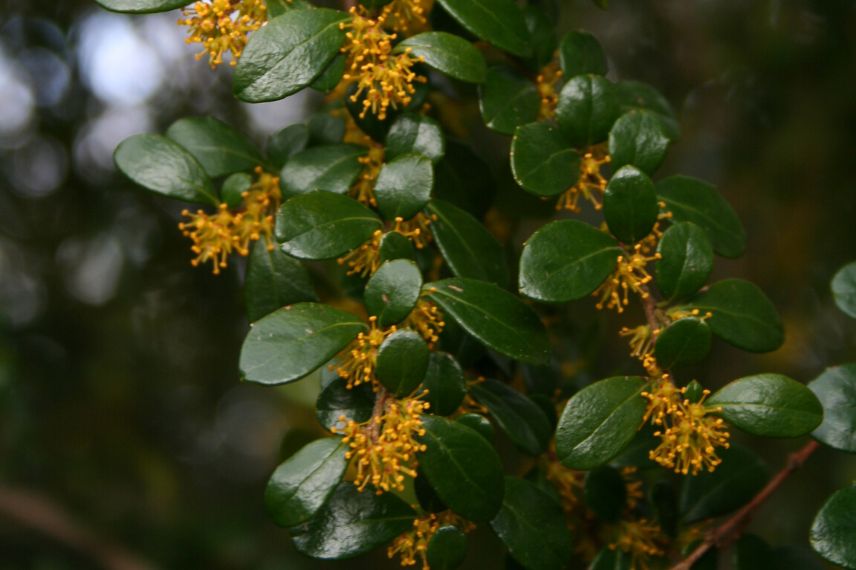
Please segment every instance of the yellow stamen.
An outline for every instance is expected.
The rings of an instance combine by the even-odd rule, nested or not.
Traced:
[[[554,117],[559,98],[559,89],[563,73],[559,66],[558,62],[554,61],[543,68],[536,79],[536,86],[541,99],[541,104],[539,118],[543,120],[548,120]]]
[[[618,538],[608,546],[613,550],[620,550],[630,555],[631,559],[631,570],[647,570],[649,566],[649,558],[664,556],[668,539],[657,524],[645,518],[641,518],[637,520],[624,520],[619,523]]]
[[[581,211],[579,201],[581,197],[592,204],[595,210],[600,210],[602,206],[602,196],[605,191],[608,182],[601,172],[602,167],[610,162],[611,158],[604,147],[598,146],[590,148],[581,158],[579,179],[576,184],[562,194],[556,205],[556,210],[566,210],[577,213]]]
[[[427,558],[427,549],[432,538],[442,526],[449,525],[455,526],[463,532],[468,533],[475,529],[475,524],[450,511],[444,511],[440,513],[429,513],[414,520],[412,529],[398,536],[387,549],[387,554],[390,559],[398,555],[400,559],[400,563],[403,567],[416,565],[418,560],[422,565],[422,570],[431,570]]]
[[[236,65],[248,41],[248,35],[262,27],[268,20],[266,4],[263,0],[211,0],[194,2],[191,6],[183,9],[183,18],[178,20],[178,24],[189,27],[187,43],[201,43],[204,49],[196,55],[197,61],[208,54],[210,67],[214,68],[223,62],[223,56],[227,53],[231,54],[230,66]]]
[[[433,6],[434,0],[393,0],[383,8],[382,15],[385,20],[386,27],[405,36],[412,35],[428,29],[428,24],[427,15],[431,10]]]
[[[437,341],[445,326],[442,313],[438,307],[432,302],[425,299],[420,299],[408,317],[402,324],[402,326],[414,329],[421,335],[432,349]]]
[[[622,313],[624,309],[629,303],[629,291],[637,294],[643,299],[647,299],[650,294],[645,286],[654,278],[648,273],[646,266],[651,262],[662,258],[659,253],[649,256],[642,253],[642,245],[637,243],[634,247],[634,253],[619,255],[617,259],[617,268],[614,274],[610,277],[594,292],[593,296],[601,296],[596,306],[599,309],[615,309],[618,313]]]
[[[338,375],[347,381],[347,388],[351,389],[362,384],[371,384],[374,391],[378,391],[380,387],[374,375],[379,347],[388,336],[398,329],[394,326],[384,329],[377,327],[377,317],[373,316],[369,319],[369,330],[358,334],[357,338],[352,341],[339,356],[340,364],[335,368]]]

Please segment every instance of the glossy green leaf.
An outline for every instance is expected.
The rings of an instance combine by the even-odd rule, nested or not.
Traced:
[[[669,227],[662,236],[657,250],[661,257],[655,267],[655,279],[657,287],[665,298],[672,299],[688,296],[699,290],[706,282],[713,268],[714,259],[712,246],[707,235],[701,227],[691,222],[680,222]]]
[[[402,155],[383,165],[375,184],[374,189],[379,208],[384,218],[391,221],[398,217],[410,219],[424,208],[431,196],[434,182],[432,162],[426,157],[413,153]]]
[[[370,384],[362,384],[349,389],[345,380],[340,378],[336,378],[323,388],[316,402],[316,416],[323,427],[329,430],[335,429],[343,431],[347,421],[362,423],[368,421],[371,416],[375,402],[375,395]]]
[[[379,251],[381,263],[382,262],[400,259],[416,260],[416,251],[411,240],[397,232],[391,231],[383,235],[380,242]]]
[[[689,523],[726,514],[742,506],[754,497],[764,486],[769,478],[767,467],[754,452],[733,443],[729,449],[717,451],[723,461],[712,473],[704,471],[695,476],[683,478],[680,500],[680,508],[684,522]]]
[[[265,239],[255,242],[249,258],[244,289],[244,297],[248,320],[253,322],[286,305],[306,301],[316,301],[317,299],[308,271],[300,262],[276,249],[268,249]]]
[[[465,534],[455,526],[445,525],[438,529],[429,541],[426,553],[426,559],[432,570],[454,570],[462,564],[466,556],[467,546],[467,539]]]
[[[348,446],[337,436],[317,440],[307,445],[290,458],[277,467],[269,481],[265,493],[265,504],[268,512],[278,526],[291,527],[306,522],[320,510],[341,481],[348,463],[345,457]]]
[[[614,124],[609,134],[609,151],[612,158],[612,163],[615,168],[619,168],[625,165],[632,165],[652,176],[665,158],[670,140],[665,131],[660,118],[652,112],[643,110],[632,110],[621,116]]]
[[[447,353],[439,351],[431,351],[428,367],[422,383],[429,393],[422,398],[430,404],[429,411],[434,414],[445,416],[451,415],[459,408],[467,393],[467,387],[462,369],[455,358]]]
[[[225,123],[212,117],[187,117],[177,121],[168,128],[166,135],[191,153],[198,161],[209,176],[216,177],[243,171],[250,171],[261,164],[262,158],[257,150],[244,135]]]
[[[445,139],[441,128],[437,121],[430,117],[415,113],[405,113],[396,119],[389,129],[386,139],[385,157],[389,160],[393,160],[402,155],[410,153],[421,154],[436,163],[445,155]]]
[[[659,209],[653,183],[645,173],[633,166],[621,167],[609,180],[603,200],[603,214],[611,233],[624,243],[633,244],[646,237],[651,231],[657,220]]]
[[[502,508],[491,522],[491,527],[507,547],[512,557],[527,570],[560,570],[566,567],[572,553],[571,537],[565,522],[564,514],[558,502],[552,497],[533,483],[512,477],[505,477],[505,495],[502,502]]]
[[[311,8],[313,4],[308,0],[265,0],[268,10],[268,12],[271,18],[278,16],[290,10]]]
[[[852,262],[844,266],[836,273],[831,282],[831,288],[834,299],[839,309],[849,316],[856,318],[856,262]]]
[[[220,195],[223,203],[227,204],[230,209],[239,209],[243,207],[243,193],[249,189],[253,182],[253,178],[249,173],[243,172],[239,172],[231,175],[226,178],[221,186]]]
[[[100,6],[112,11],[136,14],[152,13],[169,11],[192,3],[191,0],[96,0]]]
[[[493,426],[487,418],[480,414],[474,413],[468,413],[455,418],[455,422],[459,423],[477,432],[487,441],[491,443],[494,441],[496,435]]]
[[[355,145],[335,144],[308,148],[290,157],[281,171],[282,188],[287,195],[303,194],[316,190],[321,190],[345,195],[364,167],[358,160],[366,152],[364,148]]]
[[[437,494],[448,507],[465,518],[478,522],[489,520],[496,514],[502,503],[504,485],[502,468],[498,455],[488,441],[477,432],[462,424],[437,416],[423,416],[423,424],[426,431],[423,441],[428,448],[419,457],[421,470]]]
[[[556,111],[556,116],[560,129],[571,144],[582,147],[601,142],[606,140],[614,122],[620,113],[619,104],[614,85],[602,76],[589,74],[572,77],[561,90]]]
[[[437,0],[442,7],[464,27],[474,34],[501,49],[522,57],[527,57],[531,54],[530,39],[524,21],[523,13],[514,0],[491,0],[490,4],[486,4],[481,0]]]
[[[249,102],[260,102],[278,100],[299,91],[312,83],[324,70],[337,53],[344,40],[344,33],[338,25],[349,17],[345,12],[323,8],[313,8],[302,10],[292,10],[270,20],[264,27],[253,33],[235,69],[233,91],[239,99]]]
[[[451,77],[465,82],[476,83],[484,82],[487,70],[484,58],[480,51],[470,42],[456,35],[439,31],[428,31],[407,38],[397,45],[395,51],[399,52],[409,49],[412,55],[421,58],[425,64]]]
[[[366,325],[353,315],[322,304],[312,303],[301,303],[280,309],[264,317],[252,326],[242,346],[239,365],[243,379],[263,384],[281,384],[301,379],[326,363],[361,332],[367,329]]]
[[[408,260],[400,259],[384,263],[372,276],[366,285],[364,299],[369,314],[377,316],[379,326],[386,327],[399,323],[407,317],[415,306],[420,294],[423,281],[421,272],[414,262]]]
[[[287,127],[271,135],[267,143],[266,150],[269,159],[277,168],[281,169],[292,156],[304,150],[309,142],[309,130],[307,126],[303,124],[295,124]]]
[[[712,185],[700,180],[685,176],[672,176],[658,182],[656,186],[657,194],[666,204],[667,210],[671,212],[675,222],[687,221],[695,223],[706,231],[716,252],[726,257],[739,257],[745,249],[746,235],[742,225],[733,209]]]
[[[731,382],[713,394],[708,401],[708,405],[721,407],[723,415],[727,421],[741,429],[755,435],[770,437],[798,437],[809,433],[819,426],[823,417],[823,409],[817,397],[804,385],[783,375],[768,373],[745,377]]]
[[[561,220],[547,224],[530,237],[525,244],[520,260],[519,290],[521,294],[533,299],[546,302],[564,302],[579,299],[589,295],[614,271],[621,251],[613,237],[587,224],[576,220]]]
[[[527,191],[540,196],[554,196],[567,190],[577,182],[580,172],[580,155],[573,150],[557,128],[543,122],[537,122],[518,127],[515,132],[511,149],[511,162],[512,172],[516,182]]]
[[[543,4],[539,6],[531,3],[523,6],[524,21],[529,35],[532,54],[528,59],[530,67],[540,69],[552,62],[553,58],[558,46],[556,34],[556,18],[548,15],[544,9]]]
[[[377,360],[375,375],[385,388],[398,397],[405,397],[414,391],[421,383],[428,367],[429,357],[429,350],[427,344],[419,334],[409,329],[401,329],[388,336],[378,349]]]
[[[309,131],[309,146],[328,145],[336,145],[343,142],[345,131],[345,119],[341,116],[334,116],[328,111],[321,110],[311,115],[308,119],[306,124]],[[363,153],[367,152],[363,146],[362,148]]]
[[[600,44],[594,36],[586,32],[580,31],[573,31],[568,33],[562,38],[559,48],[560,65],[566,78],[586,74],[605,75],[607,71],[607,62],[606,57]]]
[[[590,471],[586,474],[583,491],[583,496],[586,506],[602,520],[610,522],[616,522],[627,506],[627,490],[624,478],[618,470],[609,466],[602,466]]]
[[[635,81],[620,81],[615,85],[623,112],[636,109],[642,109],[654,112],[655,117],[659,119],[664,130],[669,138],[675,140],[680,136],[680,125],[668,100],[654,87],[646,83]]]
[[[669,369],[675,366],[696,363],[703,359],[709,352],[711,344],[711,332],[709,326],[699,319],[693,318],[682,318],[672,323],[658,334],[654,350],[654,356],[659,366],[665,369]]]
[[[150,134],[141,134],[130,137],[119,144],[114,154],[114,160],[119,170],[135,183],[150,191],[183,201],[210,204],[216,204],[218,200],[209,178],[200,164],[187,150],[166,137]]]
[[[856,364],[850,364],[827,368],[821,375],[811,382],[808,386],[821,402],[823,409],[823,419],[821,424],[812,435],[819,441],[829,446],[842,451],[856,453]]]
[[[559,459],[566,466],[574,469],[589,470],[604,464],[619,454],[634,437],[641,426],[646,407],[646,401],[640,394],[648,384],[640,377],[612,377],[591,384],[573,395],[567,403],[559,421],[556,433],[556,446]]]
[[[447,319],[454,319],[470,334],[487,346],[500,353],[524,362],[543,363],[549,358],[550,348],[545,329],[539,318],[521,299],[491,283],[463,278],[453,278],[427,284],[424,288],[429,298],[438,304]]]
[[[712,316],[706,321],[713,333],[734,346],[753,352],[769,352],[777,349],[784,342],[784,332],[780,317],[772,303],[758,287],[750,282],[738,279],[728,279],[713,284],[708,289],[689,303],[689,307],[698,308],[702,313],[711,312]]]
[[[536,121],[539,115],[541,106],[541,99],[535,84],[531,80],[520,76],[505,67],[490,67],[487,72],[486,80],[479,88],[479,102],[482,119],[487,127],[504,134],[514,134],[516,128]]]
[[[370,491],[360,492],[351,482],[344,482],[339,485],[323,508],[308,523],[290,529],[297,551],[317,559],[336,560],[350,558],[369,551],[387,543],[397,536],[412,528],[415,513],[404,501],[392,493],[376,494]]]
[[[313,81],[310,85],[310,87],[324,93],[329,93],[339,85],[344,74],[347,62],[347,57],[342,53],[338,53],[327,65],[321,73]]]
[[[281,242],[283,251],[301,259],[328,259],[337,257],[360,245],[369,239],[374,231],[381,227],[381,222],[373,212],[358,202],[346,196],[320,191],[316,191],[297,196],[285,202],[278,211],[275,231],[277,240]]]
[[[487,407],[491,416],[516,446],[530,455],[537,455],[545,451],[552,437],[552,427],[548,418],[538,405],[518,391],[499,381],[487,378],[485,381],[474,385],[470,388],[471,395],[481,404]]]
[[[810,533],[810,541],[813,548],[826,560],[850,569],[856,568],[856,507],[856,485],[852,485],[834,493],[826,502],[817,514],[812,525]]]
[[[467,212],[447,202],[440,200],[432,200],[429,205],[427,211],[436,218],[431,225],[432,234],[445,260],[454,274],[460,277],[478,279],[495,283],[504,286],[509,282],[508,270],[505,254],[501,246],[480,222]]]

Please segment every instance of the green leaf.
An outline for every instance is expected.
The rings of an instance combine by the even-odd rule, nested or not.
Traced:
[[[96,0],[99,5],[111,11],[136,14],[152,13],[169,11],[192,3],[192,0]]]
[[[291,527],[308,521],[322,508],[336,487],[341,481],[348,463],[345,456],[348,447],[339,437],[330,437],[314,441],[307,445],[290,458],[278,466],[268,482],[265,494],[265,504],[268,512],[277,524],[284,527]]]
[[[670,140],[665,131],[660,118],[653,112],[642,110],[633,110],[622,115],[614,124],[609,134],[609,150],[614,168],[619,168],[625,165],[633,165],[652,176],[665,158]]]
[[[309,142],[309,130],[307,126],[303,124],[296,124],[287,127],[272,135],[269,139],[266,148],[267,154],[270,160],[277,168],[281,169],[292,156],[304,150]]]
[[[713,249],[707,235],[701,227],[691,222],[680,222],[669,227],[662,236],[657,249],[662,258],[655,265],[655,274],[657,287],[666,299],[673,299],[688,296],[700,289],[706,282],[713,268]]]
[[[227,204],[230,209],[239,209],[243,207],[243,193],[249,189],[253,182],[253,178],[250,174],[243,172],[239,172],[231,175],[226,178],[221,186],[220,195],[223,203]]]
[[[549,358],[550,348],[545,329],[537,315],[516,296],[491,283],[463,278],[453,278],[427,284],[423,289],[431,300],[438,304],[445,314],[459,323],[466,331],[491,349],[520,361],[532,363],[544,363]]]
[[[454,421],[463,425],[475,431],[491,444],[495,438],[495,431],[493,426],[487,418],[480,414],[474,413],[469,413],[456,417]]]
[[[347,421],[353,421],[359,423],[363,423],[369,420],[372,414],[375,401],[375,395],[370,384],[362,384],[349,389],[345,380],[337,377],[322,389],[316,402],[316,416],[323,427],[329,430],[335,429],[343,431]]]
[[[470,278],[493,282],[503,286],[508,283],[509,277],[505,254],[501,246],[480,222],[467,212],[447,202],[440,200],[432,200],[429,205],[427,211],[436,218],[431,225],[432,234],[443,256],[453,273],[460,277]]]
[[[618,470],[609,466],[601,466],[587,473],[584,484],[583,495],[586,506],[602,520],[615,523],[627,506],[627,489],[624,479]]]
[[[585,387],[570,398],[560,418],[556,433],[556,444],[558,457],[565,466],[575,469],[588,470],[604,464],[618,455],[634,437],[641,426],[647,404],[641,393],[647,384],[641,377],[610,377]]]
[[[119,170],[135,183],[150,191],[183,201],[217,205],[218,200],[209,178],[200,164],[190,153],[178,144],[163,136],[150,134],[141,134],[130,137],[119,144],[114,154],[114,160]]]
[[[415,260],[416,256],[416,251],[410,239],[395,231],[391,231],[383,235],[380,242],[379,251],[381,262],[399,259]]]
[[[829,446],[842,451],[856,453],[856,362],[839,366],[827,368],[821,375],[811,382],[808,386],[821,402],[823,409],[823,419],[821,424],[812,434],[815,439]]]
[[[448,353],[433,350],[430,355],[428,367],[422,383],[429,393],[422,398],[430,404],[429,412],[437,415],[448,416],[458,410],[467,393],[467,388],[462,370],[456,359]]]
[[[297,196],[285,202],[278,211],[275,231],[277,239],[286,253],[301,259],[328,259],[337,257],[360,245],[369,239],[375,230],[380,228],[381,222],[371,210],[349,197],[322,191],[316,191]]]
[[[658,182],[656,186],[657,194],[666,204],[667,209],[672,213],[675,222],[687,221],[695,223],[707,232],[715,251],[721,255],[732,258],[740,256],[745,248],[746,235],[741,223],[733,209],[712,185],[700,180],[685,176],[672,176]]]
[[[428,367],[429,357],[429,349],[422,337],[414,331],[407,329],[401,329],[388,336],[381,345],[378,350],[375,374],[378,380],[391,392],[397,397],[404,397],[412,393],[421,383]]]
[[[738,279],[729,279],[715,283],[706,291],[691,301],[688,306],[699,309],[703,313],[710,311],[713,315],[706,321],[713,333],[734,346],[753,352],[769,352],[777,349],[784,342],[784,330],[779,316],[773,304],[757,286],[747,281]]]
[[[477,432],[462,424],[437,416],[428,415],[421,418],[426,431],[423,441],[428,448],[419,456],[420,468],[436,493],[449,508],[467,519],[478,522],[489,520],[495,515],[501,506],[504,486],[502,468],[499,458],[492,446]]]
[[[749,450],[733,443],[730,448],[719,453],[723,462],[712,472],[702,472],[696,476],[683,478],[683,482],[680,499],[680,508],[685,524],[726,514],[740,507],[752,499],[764,486],[769,478],[767,467],[759,457]]]
[[[607,61],[602,48],[597,39],[589,33],[581,31],[573,31],[568,33],[562,38],[559,48],[560,65],[565,76],[570,77],[585,74],[605,75],[607,71]]]
[[[345,71],[347,60],[346,56],[342,53],[338,53],[310,85],[312,88],[324,93],[328,93],[338,86],[340,83]]]
[[[852,485],[834,493],[821,508],[813,522],[810,533],[810,541],[813,548],[826,560],[850,569],[856,568],[856,518],[856,485]]]
[[[467,539],[465,534],[455,526],[445,525],[438,529],[429,541],[426,556],[428,564],[432,570],[454,570],[462,564],[466,556],[467,546]]]
[[[313,114],[308,118],[307,125],[309,132],[309,146],[324,145],[335,145],[343,142],[345,131],[345,121],[344,117],[331,115],[329,111],[322,111]],[[367,152],[364,147],[360,147],[363,153]]]
[[[624,243],[631,244],[638,242],[649,234],[657,220],[659,209],[653,183],[647,175],[635,167],[629,165],[621,168],[611,178],[607,186],[603,202],[603,214],[611,233]]]
[[[669,369],[675,366],[696,363],[703,359],[708,354],[711,344],[711,332],[709,326],[699,319],[693,318],[682,318],[672,323],[657,336],[654,352],[654,356],[659,366],[665,369]]]
[[[817,397],[804,385],[788,377],[778,374],[767,373],[745,377],[731,382],[713,394],[707,403],[711,406],[720,406],[725,419],[739,428],[754,435],[769,437],[798,437],[809,433],[819,426],[823,417],[823,409]]]
[[[518,127],[514,134],[511,150],[511,162],[512,172],[516,182],[528,192],[541,196],[554,196],[567,190],[577,182],[580,174],[580,155],[573,150],[557,128],[541,121]]]
[[[349,558],[365,553],[387,543],[399,535],[412,528],[415,513],[404,501],[391,493],[377,494],[370,492],[359,492],[351,482],[343,482],[336,489],[326,504],[312,519],[290,531],[298,551],[313,558],[325,560],[337,560]]]
[[[273,18],[282,14],[290,10],[311,8],[312,4],[307,0],[265,0],[270,17]]]
[[[539,116],[541,105],[541,99],[535,84],[531,81],[514,73],[505,67],[490,67],[487,72],[486,80],[479,88],[479,100],[481,115],[486,126],[503,134],[514,134],[515,129],[520,126],[535,122]]]
[[[531,54],[530,40],[522,12],[514,0],[493,0],[487,5],[481,0],[438,0],[442,7],[460,23],[466,29],[497,47],[518,56],[526,57]]]
[[[479,403],[487,407],[495,421],[517,447],[529,454],[535,456],[545,451],[552,437],[552,427],[549,420],[540,407],[524,395],[503,383],[493,379],[487,379],[483,382],[472,386],[470,392]]]
[[[447,143],[448,151],[442,160],[437,164],[436,172],[435,197],[445,200],[480,217],[486,213],[493,203],[493,198],[496,193],[496,184],[492,175],[490,166],[468,146],[450,139]]]
[[[370,314],[378,317],[378,324],[383,327],[387,327],[399,323],[407,317],[415,306],[418,300],[423,282],[421,272],[414,262],[408,260],[400,259],[384,263],[371,277],[366,285],[364,296],[366,308]]]
[[[614,84],[601,76],[588,74],[571,78],[561,90],[556,111],[557,121],[562,132],[571,144],[582,147],[605,141],[620,111]]]
[[[524,20],[530,39],[530,43],[532,50],[532,56],[527,58],[530,68],[539,69],[547,65],[552,61],[558,45],[555,28],[557,20],[546,13],[543,6],[530,4],[523,7]]]
[[[317,300],[307,269],[298,261],[276,249],[269,250],[264,239],[256,242],[253,247],[249,258],[244,290],[244,297],[248,320],[254,322],[266,315],[288,304]]]
[[[349,17],[345,12],[323,8],[313,8],[302,10],[292,10],[272,19],[263,27],[250,36],[250,40],[235,69],[233,90],[237,98],[249,102],[261,102],[281,99],[310,85],[325,69],[328,64],[336,55],[344,40],[344,33],[338,25]]]
[[[445,155],[445,141],[441,127],[433,118],[416,113],[405,113],[396,119],[390,128],[386,138],[385,156],[389,160],[393,160],[404,154],[413,153],[421,154],[436,163]]]
[[[462,81],[472,83],[484,83],[487,70],[485,60],[481,53],[473,44],[459,36],[445,32],[431,31],[409,37],[398,44],[395,49],[396,52],[402,52],[409,48],[413,56],[421,58],[426,65],[449,76]]]
[[[631,557],[620,550],[613,550],[607,547],[601,550],[590,566],[590,570],[632,570],[632,566]]]
[[[856,319],[856,262],[852,262],[842,267],[836,274],[831,281],[831,288],[835,302],[841,311]]]
[[[621,81],[616,84],[622,111],[628,111],[636,109],[642,109],[652,111],[659,120],[668,137],[673,140],[677,139],[680,134],[680,126],[675,116],[674,110],[668,101],[657,89],[646,83],[635,81]]]
[[[264,317],[253,325],[242,346],[239,365],[243,379],[263,384],[282,384],[301,379],[326,363],[367,327],[355,316],[322,304],[312,303],[301,303],[280,309]]]
[[[566,567],[572,553],[571,537],[566,525],[563,511],[556,500],[531,482],[511,477],[505,477],[505,495],[502,502],[502,508],[491,522],[491,527],[507,547],[512,557],[527,570],[560,570]]]
[[[380,211],[384,218],[391,221],[398,217],[410,219],[424,208],[431,196],[434,182],[433,169],[431,160],[426,157],[416,154],[404,154],[383,165],[375,184],[374,189]]]
[[[281,171],[282,189],[289,195],[303,194],[316,190],[322,190],[339,194],[346,194],[363,169],[363,165],[359,162],[359,158],[365,154],[365,149],[359,146],[343,144],[335,144],[308,148],[290,157]]]
[[[530,237],[525,244],[520,260],[519,290],[521,294],[533,299],[546,302],[564,302],[579,299],[589,295],[615,270],[617,259],[622,251],[611,236],[583,222],[575,220],[561,220],[547,224]]]
[[[189,117],[178,120],[168,128],[166,135],[191,153],[198,161],[209,176],[217,177],[232,173],[251,170],[262,163],[262,158],[257,150],[244,135],[225,123],[212,117]]]

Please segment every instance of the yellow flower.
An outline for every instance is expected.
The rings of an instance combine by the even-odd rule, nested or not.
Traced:
[[[631,349],[630,355],[644,361],[653,351],[657,336],[660,332],[659,328],[653,329],[648,325],[641,325],[634,328],[624,327],[619,331],[619,335],[630,337],[629,342]]]
[[[585,472],[570,469],[561,464],[558,460],[551,460],[546,464],[545,475],[547,479],[553,484],[559,496],[561,505],[566,514],[570,516],[575,513],[581,504],[580,500],[584,489]]]
[[[428,215],[421,212],[408,220],[404,220],[401,218],[396,218],[396,223],[395,230],[411,240],[416,249],[423,249],[432,241],[433,237],[429,225],[437,219],[435,215]]]
[[[429,228],[433,218],[420,212],[409,221],[397,216],[393,229],[386,233],[377,229],[369,240],[337,260],[340,265],[348,267],[347,275],[358,275],[365,277],[372,275],[381,265],[380,247],[384,236],[391,232],[396,232],[409,239],[417,249],[422,249],[428,245],[433,238]]]
[[[369,140],[367,154],[358,159],[363,166],[363,170],[351,189],[351,194],[360,202],[367,205],[377,207],[377,202],[374,191],[376,181],[383,166],[384,156],[384,146]]]
[[[430,405],[419,398],[428,393],[424,390],[419,397],[402,399],[391,398],[382,393],[382,413],[373,415],[371,419],[364,423],[357,423],[342,417],[340,421],[347,421],[343,440],[350,448],[346,455],[346,459],[356,459],[357,472],[354,483],[361,492],[370,484],[374,487],[377,494],[392,491],[403,491],[406,477],[416,478],[418,461],[416,455],[426,450],[426,446],[417,440],[426,433],[420,418]]]
[[[377,317],[373,316],[369,318],[369,331],[359,333],[357,337],[340,355],[340,364],[336,369],[337,375],[346,380],[348,389],[364,384],[371,384],[374,391],[379,391],[379,386],[374,376],[379,347],[388,336],[398,329],[394,326],[384,329],[377,327]]]
[[[539,118],[546,120],[553,118],[558,104],[560,83],[564,72],[559,67],[559,65],[555,60],[542,69],[536,79],[536,86],[541,99],[541,104]],[[600,174],[600,166],[598,163],[596,172],[599,177]],[[587,153],[583,160],[587,159],[589,153]],[[586,172],[583,168],[580,173]],[[593,160],[591,157],[587,160]]]
[[[407,36],[426,30],[428,27],[427,15],[433,6],[434,0],[392,0],[383,8],[382,15],[385,20],[387,28]]]
[[[422,570],[431,570],[427,558],[427,551],[428,545],[433,537],[442,526],[451,525],[455,526],[465,533],[475,530],[475,525],[451,511],[444,511],[440,513],[429,513],[414,520],[412,529],[398,536],[387,549],[387,554],[390,559],[398,555],[400,559],[401,566],[415,566],[418,560],[422,563]]]
[[[415,330],[421,335],[432,349],[437,341],[445,326],[442,313],[438,307],[433,302],[423,299],[419,299],[416,305],[410,314],[402,324],[403,327],[407,327]]]
[[[618,538],[608,546],[613,550],[621,550],[631,556],[631,570],[646,570],[650,567],[648,558],[664,556],[665,552],[664,548],[667,544],[668,539],[656,523],[645,518],[641,518],[637,520],[623,520],[619,523]]]
[[[187,43],[201,43],[204,49],[196,55],[197,61],[207,54],[212,68],[222,63],[224,54],[231,53],[231,66],[236,65],[247,43],[249,33],[258,30],[267,22],[267,9],[264,0],[212,0],[194,2],[191,6],[183,9],[183,18],[177,22],[189,28]]]
[[[197,255],[190,263],[195,267],[202,263],[212,262],[214,275],[219,274],[220,270],[227,267],[229,255],[235,250],[238,239],[232,232],[235,217],[225,204],[220,204],[216,213],[210,216],[202,210],[192,213],[186,209],[182,211],[182,215],[191,218],[189,222],[179,222],[179,228],[185,236],[190,237],[193,243],[191,250]]]
[[[648,263],[661,259],[661,254],[645,255],[642,251],[642,244],[635,244],[633,254],[619,255],[617,259],[617,268],[613,275],[609,278],[594,292],[593,296],[601,296],[596,306],[599,309],[615,309],[618,313],[622,313],[624,309],[629,303],[629,292],[631,291],[639,295],[643,299],[648,298],[650,294],[645,286],[654,278],[647,271]]]
[[[577,213],[581,211],[579,201],[581,197],[591,203],[596,210],[600,210],[602,206],[601,200],[607,185],[607,180],[601,173],[602,167],[610,162],[611,158],[603,146],[592,147],[581,157],[579,178],[576,184],[562,194],[556,205],[556,210],[567,210]]]

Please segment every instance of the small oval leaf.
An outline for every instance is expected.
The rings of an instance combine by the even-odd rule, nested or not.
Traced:
[[[662,258],[656,263],[655,274],[657,287],[666,299],[674,299],[693,294],[705,284],[713,268],[714,259],[712,246],[707,235],[701,227],[691,222],[680,222],[669,227],[663,235],[658,245],[658,252]]]
[[[624,243],[633,244],[646,237],[651,231],[657,220],[659,209],[653,183],[645,173],[633,166],[628,165],[621,168],[613,175],[607,186],[603,201],[603,214],[611,233]]]
[[[810,541],[813,548],[824,558],[829,561],[847,568],[856,568],[856,518],[856,485],[852,485],[834,493],[826,502],[817,514],[812,525],[810,533]]]
[[[366,152],[364,148],[354,145],[340,144],[312,147],[296,153],[288,159],[281,171],[281,184],[286,195],[295,195],[320,190],[341,194],[346,194],[363,169],[359,160]]]
[[[692,364],[700,361],[708,354],[711,344],[711,330],[701,319],[691,318],[683,318],[672,323],[657,336],[654,352],[654,356],[659,366],[667,370],[678,365]]]
[[[486,4],[479,0],[438,0],[442,7],[470,32],[499,48],[521,57],[527,57],[531,54],[530,39],[522,11],[514,0],[491,0],[490,4]]]
[[[251,170],[262,162],[259,152],[244,135],[225,123],[212,117],[186,117],[178,120],[167,129],[166,136],[176,142],[191,153],[199,162],[210,177],[217,177],[232,173]]]
[[[397,216],[408,220],[424,208],[430,198],[434,183],[433,167],[430,159],[413,153],[402,155],[383,165],[374,186],[374,190],[380,212],[386,220],[394,220]]]
[[[410,153],[420,154],[430,159],[436,164],[445,155],[445,140],[440,125],[433,118],[415,113],[405,113],[396,119],[389,129],[386,139],[385,155],[387,159],[392,160],[402,155]]]
[[[620,111],[618,100],[614,85],[604,77],[589,74],[573,77],[564,86],[560,94],[556,112],[557,121],[562,132],[571,144],[580,148],[605,141]]]
[[[517,183],[530,193],[541,196],[554,196],[567,190],[577,182],[580,172],[580,156],[563,137],[557,128],[541,121],[518,127],[514,134],[511,150],[511,160],[512,172]]]
[[[479,100],[481,115],[486,126],[491,129],[504,134],[514,134],[516,128],[536,121],[539,115],[541,107],[541,99],[535,84],[527,78],[522,77],[503,67],[490,67],[487,72],[485,83],[479,87]]]
[[[428,391],[427,395],[422,398],[430,404],[429,411],[434,414],[445,416],[451,415],[459,408],[467,393],[467,387],[462,369],[453,356],[447,353],[433,350],[430,355],[428,367],[423,380],[423,385]]]
[[[856,319],[856,262],[852,262],[844,266],[836,273],[831,282],[831,288],[835,302],[841,311]]]
[[[364,299],[369,314],[377,316],[379,326],[386,327],[399,323],[407,317],[415,306],[420,294],[423,281],[421,273],[415,263],[408,260],[400,259],[384,263],[372,276],[366,285]]]
[[[485,81],[487,68],[484,58],[480,51],[472,44],[459,36],[445,32],[431,31],[412,36],[404,40],[397,45],[395,51],[398,52],[409,49],[414,56],[421,58],[425,64],[449,76],[462,81],[472,83],[481,83]]]
[[[812,435],[819,441],[833,448],[852,453],[856,453],[856,362],[839,366],[827,368],[820,376],[811,382],[808,386],[818,398],[823,407],[823,419],[821,424]]]
[[[662,121],[654,112],[642,110],[632,110],[621,116],[614,124],[609,134],[609,150],[614,168],[619,168],[625,165],[632,165],[652,176],[664,159],[670,140],[664,129]]]
[[[414,391],[421,383],[427,370],[429,358],[429,349],[423,338],[417,333],[408,329],[402,329],[395,332],[388,336],[381,345],[378,350],[375,374],[378,380],[391,392],[398,397],[405,397]]]
[[[546,450],[552,436],[552,427],[550,421],[540,407],[524,395],[505,384],[492,378],[471,386],[470,391],[475,400],[487,407],[495,421],[517,447],[531,455],[537,455]]]

